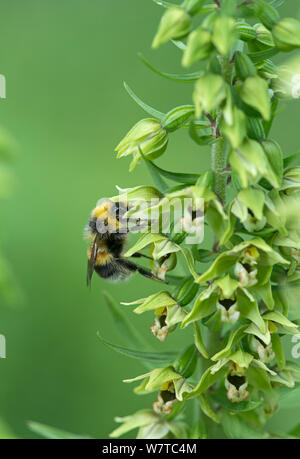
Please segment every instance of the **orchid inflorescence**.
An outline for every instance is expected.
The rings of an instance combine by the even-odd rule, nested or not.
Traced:
[[[193,331],[193,342],[182,352],[148,352],[128,350],[128,355],[139,357],[150,371],[124,382],[140,382],[135,389],[136,394],[157,393],[153,405],[126,417],[116,419],[122,425],[110,434],[114,438],[138,427],[138,438],[212,438],[216,437],[251,438],[270,438],[275,435],[264,430],[265,422],[279,409],[282,392],[300,383],[300,367],[286,359],[283,344],[284,336],[299,334],[300,312],[291,309],[289,292],[300,283],[300,227],[296,212],[299,208],[300,168],[291,166],[297,155],[284,155],[280,145],[270,135],[280,99],[292,98],[291,73],[287,64],[281,68],[271,60],[280,52],[287,53],[300,47],[300,23],[294,18],[280,18],[278,8],[283,1],[250,0],[246,2],[235,0],[222,0],[207,4],[202,0],[184,0],[180,6],[161,0],[154,1],[165,9],[152,45],[154,49],[166,43],[180,49],[183,68],[198,64],[198,71],[192,73],[172,74],[157,70],[142,56],[144,63],[162,77],[193,84],[193,103],[173,108],[165,114],[147,105],[126,85],[128,93],[147,113],[148,117],[138,122],[116,147],[117,158],[131,157],[130,171],[143,161],[150,171],[155,184],[122,190],[116,199],[130,203],[130,216],[149,215],[151,209],[162,215],[165,204],[172,206],[174,200],[190,199],[189,210],[181,221],[181,231],[163,231],[159,225],[157,232],[144,230],[138,240],[126,253],[125,257],[149,248],[151,269],[156,276],[169,282],[159,292],[127,304],[135,305],[135,314],[154,312],[152,334],[163,343],[175,329],[190,327]],[[212,166],[210,170],[191,174],[171,172],[158,167],[154,161],[166,152],[170,134],[183,128],[201,149],[211,145]],[[209,237],[201,241],[187,243],[187,234],[203,228],[207,224],[205,235],[214,235],[212,248],[207,250]],[[183,277],[169,273],[182,262],[190,274]],[[156,204],[141,211],[138,202],[142,200],[149,202],[156,198]],[[185,415],[188,404],[195,404],[194,418]],[[176,186],[167,185],[166,179],[176,182]]]

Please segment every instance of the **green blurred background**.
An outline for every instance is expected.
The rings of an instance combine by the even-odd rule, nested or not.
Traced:
[[[26,0],[2,0],[0,10],[0,72],[7,78],[7,99],[0,102],[1,125],[8,129],[18,143],[14,166],[17,187],[9,201],[1,201],[1,249],[10,262],[23,294],[22,300],[0,310],[0,332],[7,338],[7,360],[0,360],[0,416],[14,436],[34,438],[25,421],[32,420],[55,426],[71,432],[106,438],[115,425],[114,416],[126,415],[150,404],[153,397],[138,397],[132,393],[132,386],[123,384],[122,379],[136,376],[144,371],[138,362],[116,354],[102,345],[96,335],[97,329],[109,340],[122,345],[122,338],[116,329],[102,295],[103,288],[111,293],[117,301],[129,301],[146,296],[157,289],[157,284],[137,276],[125,283],[110,284],[95,278],[91,292],[85,287],[86,246],[81,235],[90,211],[100,197],[115,195],[115,185],[126,187],[152,182],[143,165],[139,165],[132,175],[128,173],[129,160],[115,160],[114,147],[133,124],[145,115],[128,96],[123,88],[123,79],[147,102],[163,112],[183,103],[191,103],[192,85],[165,80],[150,72],[137,58],[137,52],[142,51],[158,68],[171,72],[181,71],[179,64],[180,51],[169,44],[154,52],[150,47],[162,10],[150,0]],[[202,171],[209,166],[209,151],[195,146],[183,131],[172,136],[167,153],[157,163],[163,167],[186,172]],[[286,154],[299,150],[297,126],[300,113],[300,105],[294,102],[278,118],[272,136],[280,142]],[[128,317],[150,343],[159,348],[179,349],[186,341],[188,332],[171,334],[165,345],[156,342],[148,330],[154,316],[136,317],[128,307]],[[274,429],[283,418],[286,429],[298,422],[297,410],[289,412],[280,412],[272,422]],[[296,1],[289,0],[281,10],[283,15],[298,16]]]

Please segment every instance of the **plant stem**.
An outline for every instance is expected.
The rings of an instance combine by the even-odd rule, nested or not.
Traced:
[[[217,142],[212,145],[211,156],[212,154],[212,169],[214,173],[215,179],[215,184],[214,188],[215,192],[224,205],[226,201],[226,184],[227,176],[224,170],[226,167],[226,144],[224,138],[220,137]]]
[[[226,163],[227,158],[226,145],[225,139],[220,136],[216,143],[213,144],[211,153],[212,155],[212,169],[214,173],[215,177],[215,192],[223,204],[224,206],[226,203],[226,185],[227,177],[225,173]],[[227,84],[231,85],[232,73],[232,65],[229,60],[229,59],[222,56],[217,56],[220,63],[222,70],[223,77]],[[220,109],[217,112],[216,123],[216,127],[217,133],[219,130],[219,125],[222,113]]]
[[[212,171],[213,171],[215,180],[214,185],[214,191],[224,206],[226,203],[226,193],[227,175],[225,172],[227,160],[227,146],[225,140],[221,135],[216,142],[212,146],[211,152],[212,164]],[[213,356],[217,351],[220,344],[220,334],[209,330],[207,332],[207,340],[206,347],[210,356]],[[232,74],[232,65],[229,60],[229,59],[222,56],[218,56],[219,61],[221,66],[224,79],[229,86],[231,84]],[[222,113],[221,109],[217,110],[216,125],[216,132],[219,132],[219,126]],[[204,364],[207,368],[209,365],[210,361],[209,360]]]

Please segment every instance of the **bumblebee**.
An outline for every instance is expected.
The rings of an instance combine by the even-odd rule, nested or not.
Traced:
[[[128,225],[128,219],[124,217],[128,209],[125,203],[106,200],[96,206],[92,212],[85,230],[86,237],[90,242],[90,246],[88,250],[87,285],[90,285],[94,271],[102,278],[109,280],[116,281],[123,280],[129,277],[132,273],[137,272],[145,277],[161,281],[162,280],[155,276],[149,271],[122,257],[123,252],[129,231],[136,231],[140,226],[133,227],[129,230]],[[137,258],[144,257],[150,259],[152,258],[140,253],[136,253],[131,256]]]

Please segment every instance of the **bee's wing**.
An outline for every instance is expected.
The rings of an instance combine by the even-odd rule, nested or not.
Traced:
[[[92,277],[93,276],[94,268],[98,250],[97,239],[97,237],[96,236],[91,246],[91,252],[90,256],[88,260],[87,269],[87,286],[90,286]]]

